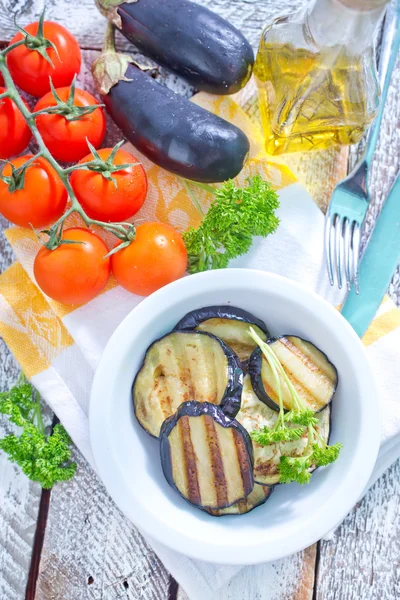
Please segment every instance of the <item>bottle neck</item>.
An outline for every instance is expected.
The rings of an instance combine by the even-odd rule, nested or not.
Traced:
[[[329,46],[344,45],[348,47],[350,52],[354,54],[360,54],[367,48],[372,46],[376,30],[384,14],[389,0],[314,0],[308,8],[306,14],[306,22],[309,33],[314,42],[318,46]]]

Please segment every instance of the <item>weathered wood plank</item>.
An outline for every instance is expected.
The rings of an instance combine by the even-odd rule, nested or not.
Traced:
[[[40,497],[40,486],[29,482],[17,466],[10,463],[4,454],[0,451],[0,598],[10,600],[20,600],[24,594],[30,562],[31,552]],[[0,390],[4,391],[10,388],[17,378],[19,368],[4,342],[0,337]],[[0,272],[4,271],[11,263],[13,259],[12,251],[6,242],[4,236],[0,233]],[[0,438],[17,429],[9,424],[6,418],[0,416]],[[0,231],[4,229],[6,223],[0,216]]]
[[[371,191],[373,199],[366,221],[365,232],[366,239],[368,238],[372,230],[377,217],[400,169],[400,56],[399,56],[393,76],[383,120],[380,139],[375,158],[371,175]],[[400,306],[400,271],[398,267],[389,289],[390,294],[396,303]]]
[[[50,511],[47,526],[37,587],[36,600],[75,600],[83,598],[90,600],[113,600],[120,597],[135,600],[168,600],[169,575],[155,555],[132,524],[120,513],[95,474],[76,449],[74,458],[78,464],[77,474],[71,482],[56,486],[52,492]]]
[[[398,461],[375,485],[359,505],[348,516],[331,541],[322,542],[317,580],[316,600],[394,600],[400,597],[400,562],[400,461]]]
[[[0,453],[0,598],[10,600],[20,600],[24,594],[30,562],[31,552],[40,497],[40,486],[29,482],[17,466],[11,464],[3,453]],[[5,345],[1,339],[0,346],[1,382],[1,390],[8,389],[15,380],[18,373],[18,368]],[[0,438],[15,430],[7,424],[6,418],[0,418]]]
[[[101,49],[105,21],[94,5],[94,0],[46,0],[3,0],[0,12],[0,40],[9,40],[14,34],[14,27],[13,18],[16,17],[22,26],[38,19],[46,5],[46,19],[56,21],[67,27],[77,38],[82,48]],[[226,17],[232,23],[244,32],[254,46],[258,45],[262,28],[275,17],[304,4],[305,0],[279,0],[281,2],[257,0],[203,0],[198,2],[204,5]],[[132,47],[125,39],[121,37],[118,44],[120,48],[132,49]]]

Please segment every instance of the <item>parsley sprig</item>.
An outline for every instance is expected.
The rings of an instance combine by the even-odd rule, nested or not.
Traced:
[[[76,469],[76,463],[71,462],[71,441],[63,426],[59,424],[55,425],[52,434],[46,434],[41,411],[39,394],[25,378],[22,374],[17,383],[10,391],[0,393],[0,413],[8,416],[10,422],[22,428],[21,435],[10,434],[0,440],[0,449],[6,453],[11,461],[17,463],[28,478],[39,483],[43,488],[48,489],[58,482],[69,480],[74,476]]]
[[[318,420],[312,410],[308,409],[296,390],[271,346],[260,338],[251,326],[248,333],[260,348],[271,369],[276,384],[279,406],[278,419],[272,428],[265,427],[250,433],[252,440],[261,445],[265,446],[275,443],[294,441],[306,436],[307,444],[302,455],[298,457],[281,456],[279,465],[280,483],[297,482],[301,484],[309,483],[311,475],[310,471],[312,467],[326,466],[336,461],[343,445],[339,443],[329,447],[318,432]],[[292,400],[292,409],[285,414],[283,403],[282,380],[286,385]]]
[[[258,175],[247,179],[247,186],[242,188],[236,186],[232,180],[226,181],[218,189],[206,184],[195,184],[214,194],[214,198],[208,211],[199,227],[190,229],[183,235],[188,254],[188,272],[193,273],[227,267],[230,260],[247,253],[251,246],[253,237],[258,236],[266,237],[277,229],[280,219],[274,214],[279,205],[278,196],[271,186]],[[186,188],[196,207],[202,212],[199,204],[190,188],[191,184],[187,184]]]

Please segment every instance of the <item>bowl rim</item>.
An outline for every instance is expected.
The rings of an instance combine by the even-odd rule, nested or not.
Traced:
[[[365,433],[361,434],[356,456],[357,462],[353,460],[349,468],[356,476],[342,501],[331,505],[329,514],[323,510],[318,513],[313,527],[279,543],[278,547],[255,539],[253,546],[246,546],[245,557],[226,544],[223,550],[223,563],[227,565],[249,565],[278,560],[305,549],[318,541],[339,525],[363,495],[375,464],[380,444],[380,429],[375,425],[382,420],[377,390],[365,348],[353,328],[331,304],[312,290],[297,282],[272,272],[241,268],[230,268],[219,271],[208,271],[178,280],[166,286],[144,299],[126,316],[113,333],[104,350],[93,380],[89,406],[89,432],[96,468],[104,484],[114,501],[131,522],[152,539],[186,556],[212,563],[221,564],[221,546],[193,538],[189,533],[177,531],[167,523],[153,520],[145,506],[141,505],[132,498],[123,497],[119,492],[115,465],[108,444],[103,442],[109,437],[109,429],[106,424],[104,399],[111,386],[113,367],[119,363],[118,356],[121,352],[121,339],[128,338],[125,333],[132,330],[137,322],[141,326],[152,316],[152,307],[156,308],[172,296],[181,300],[180,293],[189,298],[193,297],[192,289],[198,281],[202,290],[209,283],[228,287],[255,277],[259,286],[261,280],[267,289],[296,291],[296,301],[303,305],[311,299],[313,306],[318,306],[322,315],[332,319],[335,325],[346,336],[346,346],[351,346],[352,359],[363,372],[361,393],[365,407],[363,422]]]

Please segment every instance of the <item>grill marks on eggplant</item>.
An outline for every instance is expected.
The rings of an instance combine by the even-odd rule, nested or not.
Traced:
[[[253,341],[248,332],[249,324],[247,323],[235,320],[222,318],[213,318],[205,321],[198,326],[196,330],[209,332],[224,340],[238,356],[242,363],[249,359],[257,344]],[[265,333],[258,326],[252,325],[258,335],[265,341],[267,337]]]
[[[208,416],[201,417],[204,421],[207,435],[207,439],[210,455],[210,460],[214,483],[216,491],[217,501],[218,505],[227,505],[228,501],[227,486],[224,469],[224,465],[223,461],[217,433],[214,423],[211,417],[207,415]]]
[[[250,468],[250,463],[244,441],[242,437],[237,430],[232,430],[238,461],[241,473],[241,477],[244,484],[244,490],[253,488],[254,483],[252,475]]]
[[[182,444],[182,453],[184,470],[182,469],[186,476],[186,484],[187,496],[191,503],[199,504],[201,500],[196,460],[196,456],[192,442],[191,437],[189,420],[187,416],[180,420],[177,430],[177,444]],[[178,462],[179,467],[181,468]]]
[[[191,400],[223,405],[232,417],[236,414],[240,406],[242,375],[238,359],[231,349],[216,337],[205,333],[184,331],[186,332],[172,332],[151,345],[146,354],[143,365],[136,377],[133,387],[133,396],[135,411],[138,421],[148,433],[157,437],[164,420],[173,414],[181,403]]]
[[[206,307],[189,312],[178,322],[174,329],[179,330],[191,329],[208,332],[222,339],[238,356],[242,363],[246,363],[254,349],[256,348],[256,344],[248,332],[250,325],[254,328],[257,334],[265,341],[269,335],[265,323],[248,312],[233,306],[227,305],[225,306],[214,306]]]
[[[181,405],[176,414],[168,419],[162,427],[160,441],[162,466],[168,482],[188,501],[197,506],[218,509],[225,508],[240,501],[249,495],[254,487],[251,442],[247,433],[239,424],[225,416],[221,409],[208,403],[189,402]]]
[[[309,342],[295,336],[284,336],[268,342],[280,361],[288,377],[305,404],[315,412],[323,410],[331,401],[336,389],[338,380],[337,371],[325,354]],[[253,387],[258,396],[272,408],[279,410],[279,402],[275,379],[268,362],[263,356],[260,349],[256,349],[251,358],[249,370],[252,380]],[[292,399],[286,383],[281,381],[284,409],[289,411],[292,407]]]
[[[254,478],[256,483],[264,485],[274,485],[280,482],[278,467],[281,456],[302,456],[307,445],[307,431],[303,437],[293,442],[285,442],[274,444],[267,446],[262,446],[253,441],[254,463]],[[248,432],[265,427],[272,428],[278,418],[278,413],[260,400],[253,391],[249,375],[244,378],[241,409],[236,418]],[[328,405],[324,410],[316,415],[319,420],[319,424],[316,429],[324,441],[328,442],[330,433],[330,408]]]
[[[263,486],[255,483],[253,490],[245,499],[226,508],[222,509],[204,509],[210,514],[214,516],[224,516],[245,514],[252,511],[255,508],[265,503],[269,498],[273,491],[273,487]]]

